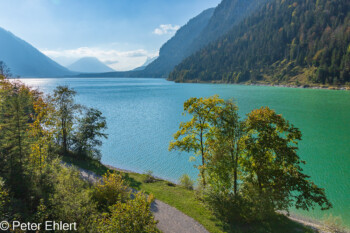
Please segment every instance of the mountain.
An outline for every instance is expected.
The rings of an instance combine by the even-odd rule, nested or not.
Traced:
[[[83,73],[97,73],[101,72],[102,73],[107,72],[111,72],[116,71],[111,68],[103,63],[101,61],[94,57],[83,57],[69,66],[68,67],[70,70]]]
[[[263,4],[270,0],[224,0],[215,8],[211,8],[204,11],[200,14],[192,19],[185,25],[178,30],[174,36],[161,47],[158,58],[147,66],[137,68],[131,71],[110,73],[104,75],[118,77],[168,77],[169,73],[180,63],[186,58],[210,43],[213,42],[226,33],[234,26],[241,22],[244,18],[248,16]],[[102,74],[92,74],[98,76]]]
[[[253,82],[300,84],[345,84],[350,82],[350,0],[274,0],[233,28],[230,32],[185,60],[169,75],[169,79],[184,82],[202,81],[239,82]]]
[[[196,17],[191,20],[176,33],[174,37],[164,44],[160,51],[160,55],[158,59],[145,68],[145,72],[150,76],[159,77],[167,76],[181,61],[210,43],[216,40],[221,36],[228,32],[231,28],[239,23],[257,9],[263,4],[270,0],[223,0],[217,7],[206,10]]]
[[[11,32],[7,31],[0,27],[0,61],[2,61],[11,69],[11,73],[15,76],[46,77],[61,76],[70,75],[74,73],[64,67],[55,62],[43,54],[38,50],[28,43],[12,34]]]
[[[152,62],[144,68],[137,68],[131,71],[107,73],[103,74],[99,73],[93,74],[83,74],[79,76],[87,77],[105,76],[112,77],[167,77],[169,73],[173,70],[176,65],[180,63],[183,59],[190,55],[191,53],[189,48],[192,43],[199,35],[208,23],[213,14],[215,9],[211,8],[204,11],[197,16],[192,19],[185,25],[178,30],[173,37],[164,44],[160,49],[159,55],[156,60]]]
[[[158,58],[158,56],[152,58],[150,57],[148,57],[145,63],[141,66],[134,69],[133,71],[139,71],[143,70],[150,64]]]
[[[170,71],[185,58],[190,54],[188,50],[189,47],[192,43],[198,36],[206,26],[212,16],[214,12],[214,8],[211,8],[204,11],[200,14],[192,19],[185,25],[179,29],[173,37],[162,46],[159,53],[159,57],[153,62],[145,68],[144,72],[147,76],[158,77],[163,77],[167,76]]]
[[[210,43],[215,41],[226,33],[245,18],[261,7],[261,6],[270,0],[223,0],[215,9],[213,15],[206,26],[197,37],[189,46],[189,55],[199,50]]]

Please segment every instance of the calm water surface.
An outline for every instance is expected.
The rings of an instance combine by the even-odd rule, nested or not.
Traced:
[[[69,78],[51,78],[49,79],[21,79],[26,83],[39,88],[48,94],[58,85],[68,85],[78,92],[77,101],[82,104],[100,109],[107,118],[109,139],[105,141],[102,149],[103,155],[102,162],[121,168],[141,172],[152,170],[156,176],[175,181],[184,173],[190,174],[193,178],[197,178],[197,172],[193,165],[188,159],[188,155],[175,152],[168,152],[168,144],[177,130],[180,122],[188,119],[181,115],[184,101],[191,97],[208,97],[217,93],[223,98],[233,98],[237,101],[242,117],[250,111],[261,106],[268,106],[280,113],[303,132],[303,139],[300,145],[300,156],[306,161],[305,172],[310,175],[315,183],[325,189],[334,206],[332,210],[326,212],[341,217],[346,225],[350,227],[350,92],[342,91],[302,89],[232,85],[192,84],[177,84],[160,79],[133,79],[93,78],[89,79]],[[300,213],[308,216],[320,219],[326,213],[316,210],[311,213]]]

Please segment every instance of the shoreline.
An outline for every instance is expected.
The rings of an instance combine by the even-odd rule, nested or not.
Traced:
[[[350,86],[341,85],[337,86],[327,85],[303,84],[298,85],[294,84],[280,84],[258,83],[230,83],[219,81],[209,81],[191,80],[183,82],[178,81],[174,80],[169,80],[166,78],[159,78],[149,77],[151,78],[143,77],[97,77],[99,76],[93,77],[84,77],[72,76],[69,76],[65,77],[30,77],[8,78],[13,80],[28,79],[36,79],[57,78],[77,78],[81,79],[86,78],[105,78],[118,79],[122,78],[141,79],[163,79],[170,82],[188,84],[221,84],[232,85],[253,86],[259,86],[280,87],[289,88],[308,89],[329,90],[350,91]]]
[[[304,84],[299,85],[291,84],[279,84],[259,83],[230,83],[219,81],[203,81],[197,80],[181,82],[173,80],[168,80],[166,81],[171,81],[177,83],[181,83],[202,84],[224,84],[233,85],[254,86],[264,86],[279,87],[292,88],[309,89],[330,90],[335,90],[350,91],[350,86],[341,85],[337,86],[327,85]]]
[[[297,222],[305,226],[309,227],[316,232],[321,233],[329,233],[330,231],[326,229],[326,228],[325,224],[321,222],[322,221],[316,219],[310,218],[300,215],[293,213],[288,214],[284,212],[279,212],[284,215],[293,221]],[[142,174],[137,172],[129,170],[118,168],[114,166],[102,163],[101,164],[112,170],[114,170],[126,173],[131,173]],[[167,181],[174,183],[174,182],[160,177],[154,176],[157,179]],[[350,233],[350,230],[346,227],[344,233]],[[178,185],[177,182],[176,185]]]

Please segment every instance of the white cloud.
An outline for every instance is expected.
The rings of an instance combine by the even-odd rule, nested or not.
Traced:
[[[131,70],[142,65],[148,57],[153,57],[158,55],[158,52],[150,52],[143,49],[134,50],[128,51],[121,51],[110,49],[104,49],[93,47],[81,47],[81,48],[66,50],[50,50],[42,49],[41,52],[60,63],[66,66],[83,57],[95,57],[97,58],[112,68],[119,71]]]
[[[161,25],[153,31],[154,34],[159,35],[163,35],[175,33],[180,27],[181,26],[175,25],[167,24],[163,24]]]

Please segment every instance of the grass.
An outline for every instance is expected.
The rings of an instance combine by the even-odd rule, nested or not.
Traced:
[[[152,183],[143,183],[147,175],[129,172],[123,172],[125,178],[131,187],[149,194],[153,194],[157,199],[166,203],[174,207],[197,221],[205,227],[211,233],[227,232],[268,233],[275,233],[313,232],[311,229],[307,228],[300,224],[291,220],[283,215],[277,215],[268,221],[264,222],[246,224],[236,223],[232,223],[230,228],[217,218],[206,207],[200,200],[196,198],[196,192],[193,190],[188,190],[181,186],[173,184],[167,181],[158,179]],[[67,157],[61,158],[64,162],[69,163],[84,169],[92,171],[99,175],[105,174],[108,170],[113,171],[98,161],[92,160],[78,160]]]

